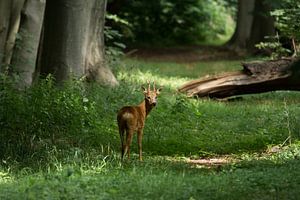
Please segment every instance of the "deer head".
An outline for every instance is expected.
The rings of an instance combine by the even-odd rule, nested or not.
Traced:
[[[156,89],[155,84],[155,82],[153,82],[153,90],[151,90],[150,83],[150,81],[147,81],[148,85],[147,90],[143,85],[142,88],[145,98],[145,102],[152,107],[156,106],[157,101],[157,97],[160,93],[161,89],[162,88]]]

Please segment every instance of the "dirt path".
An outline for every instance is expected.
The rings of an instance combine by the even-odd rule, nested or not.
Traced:
[[[203,61],[222,60],[231,60],[238,59],[242,57],[241,55],[237,55],[237,53],[229,50],[227,48],[214,46],[186,46],[182,47],[162,48],[153,48],[133,49],[129,50],[126,54],[127,56],[148,61],[148,60],[155,61],[164,61],[184,63],[191,62]]]

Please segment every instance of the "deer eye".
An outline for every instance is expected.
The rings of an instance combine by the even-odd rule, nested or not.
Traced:
[[[148,95],[147,99],[150,100],[151,99]]]

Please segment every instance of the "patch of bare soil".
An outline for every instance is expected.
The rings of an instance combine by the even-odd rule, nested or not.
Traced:
[[[182,47],[158,48],[140,48],[128,50],[126,56],[144,60],[159,61],[166,61],[182,63],[202,61],[219,60],[232,60],[241,58],[244,55],[239,55],[235,52],[224,47],[208,46],[186,46]]]
[[[209,167],[217,167],[222,166],[233,162],[235,161],[231,158],[227,157],[221,157],[219,158],[212,158],[196,159],[190,159],[187,161],[188,163],[199,167],[199,166],[211,168]]]

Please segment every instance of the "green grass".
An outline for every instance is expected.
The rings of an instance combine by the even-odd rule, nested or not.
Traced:
[[[188,70],[185,68],[186,64],[163,63],[151,62],[139,62],[135,60],[126,60],[124,69],[119,71],[119,79],[126,80],[129,84],[136,83],[141,84],[148,79],[155,80],[165,88],[159,101],[159,105],[151,114],[148,120],[145,130],[144,147],[150,150],[146,152],[156,155],[200,155],[204,152],[211,154],[224,154],[241,153],[251,151],[261,151],[271,144],[277,144],[285,140],[288,135],[287,125],[289,120],[292,125],[290,128],[296,139],[300,137],[299,127],[297,124],[300,109],[298,105],[300,94],[297,92],[273,92],[255,95],[246,95],[242,101],[232,102],[221,102],[205,99],[188,99],[182,95],[176,92],[176,88],[188,80],[198,75],[203,76],[240,69],[239,61],[224,62],[220,61],[207,65],[207,63],[195,63],[195,69]],[[181,73],[182,77],[178,75],[183,67],[185,70]],[[287,111],[290,116],[288,120],[286,116]],[[284,102],[288,105],[286,108]]]
[[[146,62],[138,60],[132,59],[126,59],[121,68],[124,71],[128,73],[132,70],[139,69],[143,74],[150,73],[152,77],[158,76],[165,79],[176,78],[197,78],[202,77],[208,75],[213,75],[222,72],[234,71],[243,69],[240,65],[241,61],[228,61],[224,60],[216,61],[209,61],[199,62],[185,63],[163,62]],[[144,75],[140,75],[141,77],[146,76]],[[173,83],[174,84],[175,80]]]
[[[1,137],[0,144],[2,153],[0,167],[0,199],[297,199],[299,192],[300,142],[299,108],[300,96],[299,92],[273,92],[255,95],[245,95],[241,101],[223,102],[206,99],[190,99],[177,92],[176,88],[191,79],[228,71],[239,70],[241,61],[222,61],[187,64],[156,62],[148,62],[126,59],[114,69],[121,86],[112,89],[99,86],[94,84],[84,88],[79,84],[69,84],[63,88],[55,88],[50,81],[46,81],[30,90],[23,93],[4,87],[0,87],[1,101]],[[123,105],[133,105],[139,103],[143,98],[140,86],[149,79],[164,87],[157,106],[149,115],[144,131],[143,148],[144,162],[138,162],[136,139],[132,140],[132,159],[121,164],[119,155],[120,145],[116,122],[116,113]],[[186,163],[189,158],[214,157],[225,156],[233,158],[234,162],[223,166],[210,168]],[[274,154],[264,154],[265,150],[274,145],[282,144],[291,132],[293,144]],[[15,147],[4,140],[16,140]]]
[[[135,160],[121,164],[118,160],[109,158],[109,156],[105,159],[100,159],[97,163],[91,164],[85,168],[85,162],[55,170],[54,172],[38,173],[19,176],[21,177],[10,177],[8,174],[0,173],[0,198],[3,199],[297,199],[299,194],[300,179],[299,144],[295,148],[291,148],[273,157],[267,156],[260,160],[253,160],[253,157],[240,163],[233,163],[224,167],[207,169],[184,163],[182,159],[170,157],[146,157],[145,161],[141,163]]]

